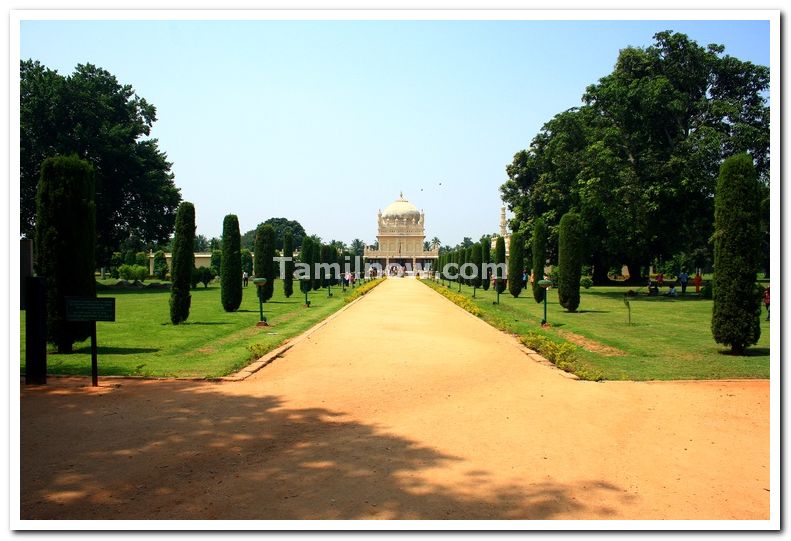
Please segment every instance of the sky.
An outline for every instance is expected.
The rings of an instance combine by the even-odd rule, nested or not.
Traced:
[[[555,114],[580,105],[585,88],[610,72],[622,47],[651,45],[655,33],[666,29],[685,33],[700,44],[725,44],[727,54],[768,67],[770,50],[768,21],[217,21],[208,20],[22,21],[20,27],[20,59],[35,59],[67,76],[77,64],[91,63],[107,70],[158,109],[152,135],[166,153],[184,200],[195,203],[198,234],[220,237],[225,214],[237,214],[243,233],[272,216],[294,219],[326,241],[362,239],[369,244],[375,241],[377,212],[399,197],[399,193],[425,212],[427,240],[436,237],[448,245],[497,231],[501,205],[499,188],[506,179],[505,168]]]

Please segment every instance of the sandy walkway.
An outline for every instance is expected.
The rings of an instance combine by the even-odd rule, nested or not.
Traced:
[[[84,380],[53,379],[45,389],[23,388],[21,407],[24,427],[21,436],[22,518],[249,518],[253,519],[354,518],[430,519],[561,518],[634,519],[769,519],[769,381],[649,383],[573,381],[554,368],[533,361],[515,346],[515,340],[473,317],[414,280],[389,280],[283,356],[242,383],[212,383],[106,380],[98,390],[82,387]]]

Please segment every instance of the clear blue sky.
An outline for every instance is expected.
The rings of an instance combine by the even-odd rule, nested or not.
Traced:
[[[376,212],[398,197],[400,191],[426,213],[427,238],[438,236],[445,245],[496,231],[500,209],[499,188],[506,178],[504,169],[518,150],[526,148],[543,123],[559,112],[578,105],[586,87],[611,71],[621,47],[651,45],[653,33],[667,29],[684,32],[701,44],[721,43],[729,55],[769,66],[769,22],[758,21],[94,21],[22,21],[20,58],[37,60],[65,75],[79,63],[92,63],[108,70],[156,107],[158,119],[152,132],[169,158],[184,199],[195,203],[198,234],[220,236],[224,214],[237,213],[243,233],[269,217],[282,216],[300,221],[309,233],[350,242],[356,236],[371,244],[376,238]]]

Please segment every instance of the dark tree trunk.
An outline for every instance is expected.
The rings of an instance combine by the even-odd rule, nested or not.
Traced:
[[[641,275],[641,266],[638,262],[634,261],[627,261],[626,264],[629,274],[628,283],[633,284],[638,284],[643,282],[643,278]]]

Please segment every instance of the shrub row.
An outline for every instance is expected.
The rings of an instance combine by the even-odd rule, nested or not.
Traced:
[[[345,298],[345,302],[348,303],[364,295],[382,282],[385,278],[376,278],[376,279],[366,282],[355,289]]]
[[[521,337],[522,343],[529,348],[539,353],[548,360],[554,364],[560,369],[577,375],[580,379],[594,381],[599,381],[603,379],[603,375],[599,372],[581,366],[577,353],[577,348],[573,345],[566,342],[560,343],[555,342],[540,334],[532,332],[529,332]]]
[[[118,273],[120,278],[127,280],[137,280],[144,281],[148,278],[149,269],[150,268],[138,265],[129,265],[125,264],[118,267]]]
[[[452,302],[457,305],[476,316],[481,316],[481,309],[470,299],[464,295],[453,291],[443,286],[439,285],[427,280],[420,280],[425,284],[447,298]]]

